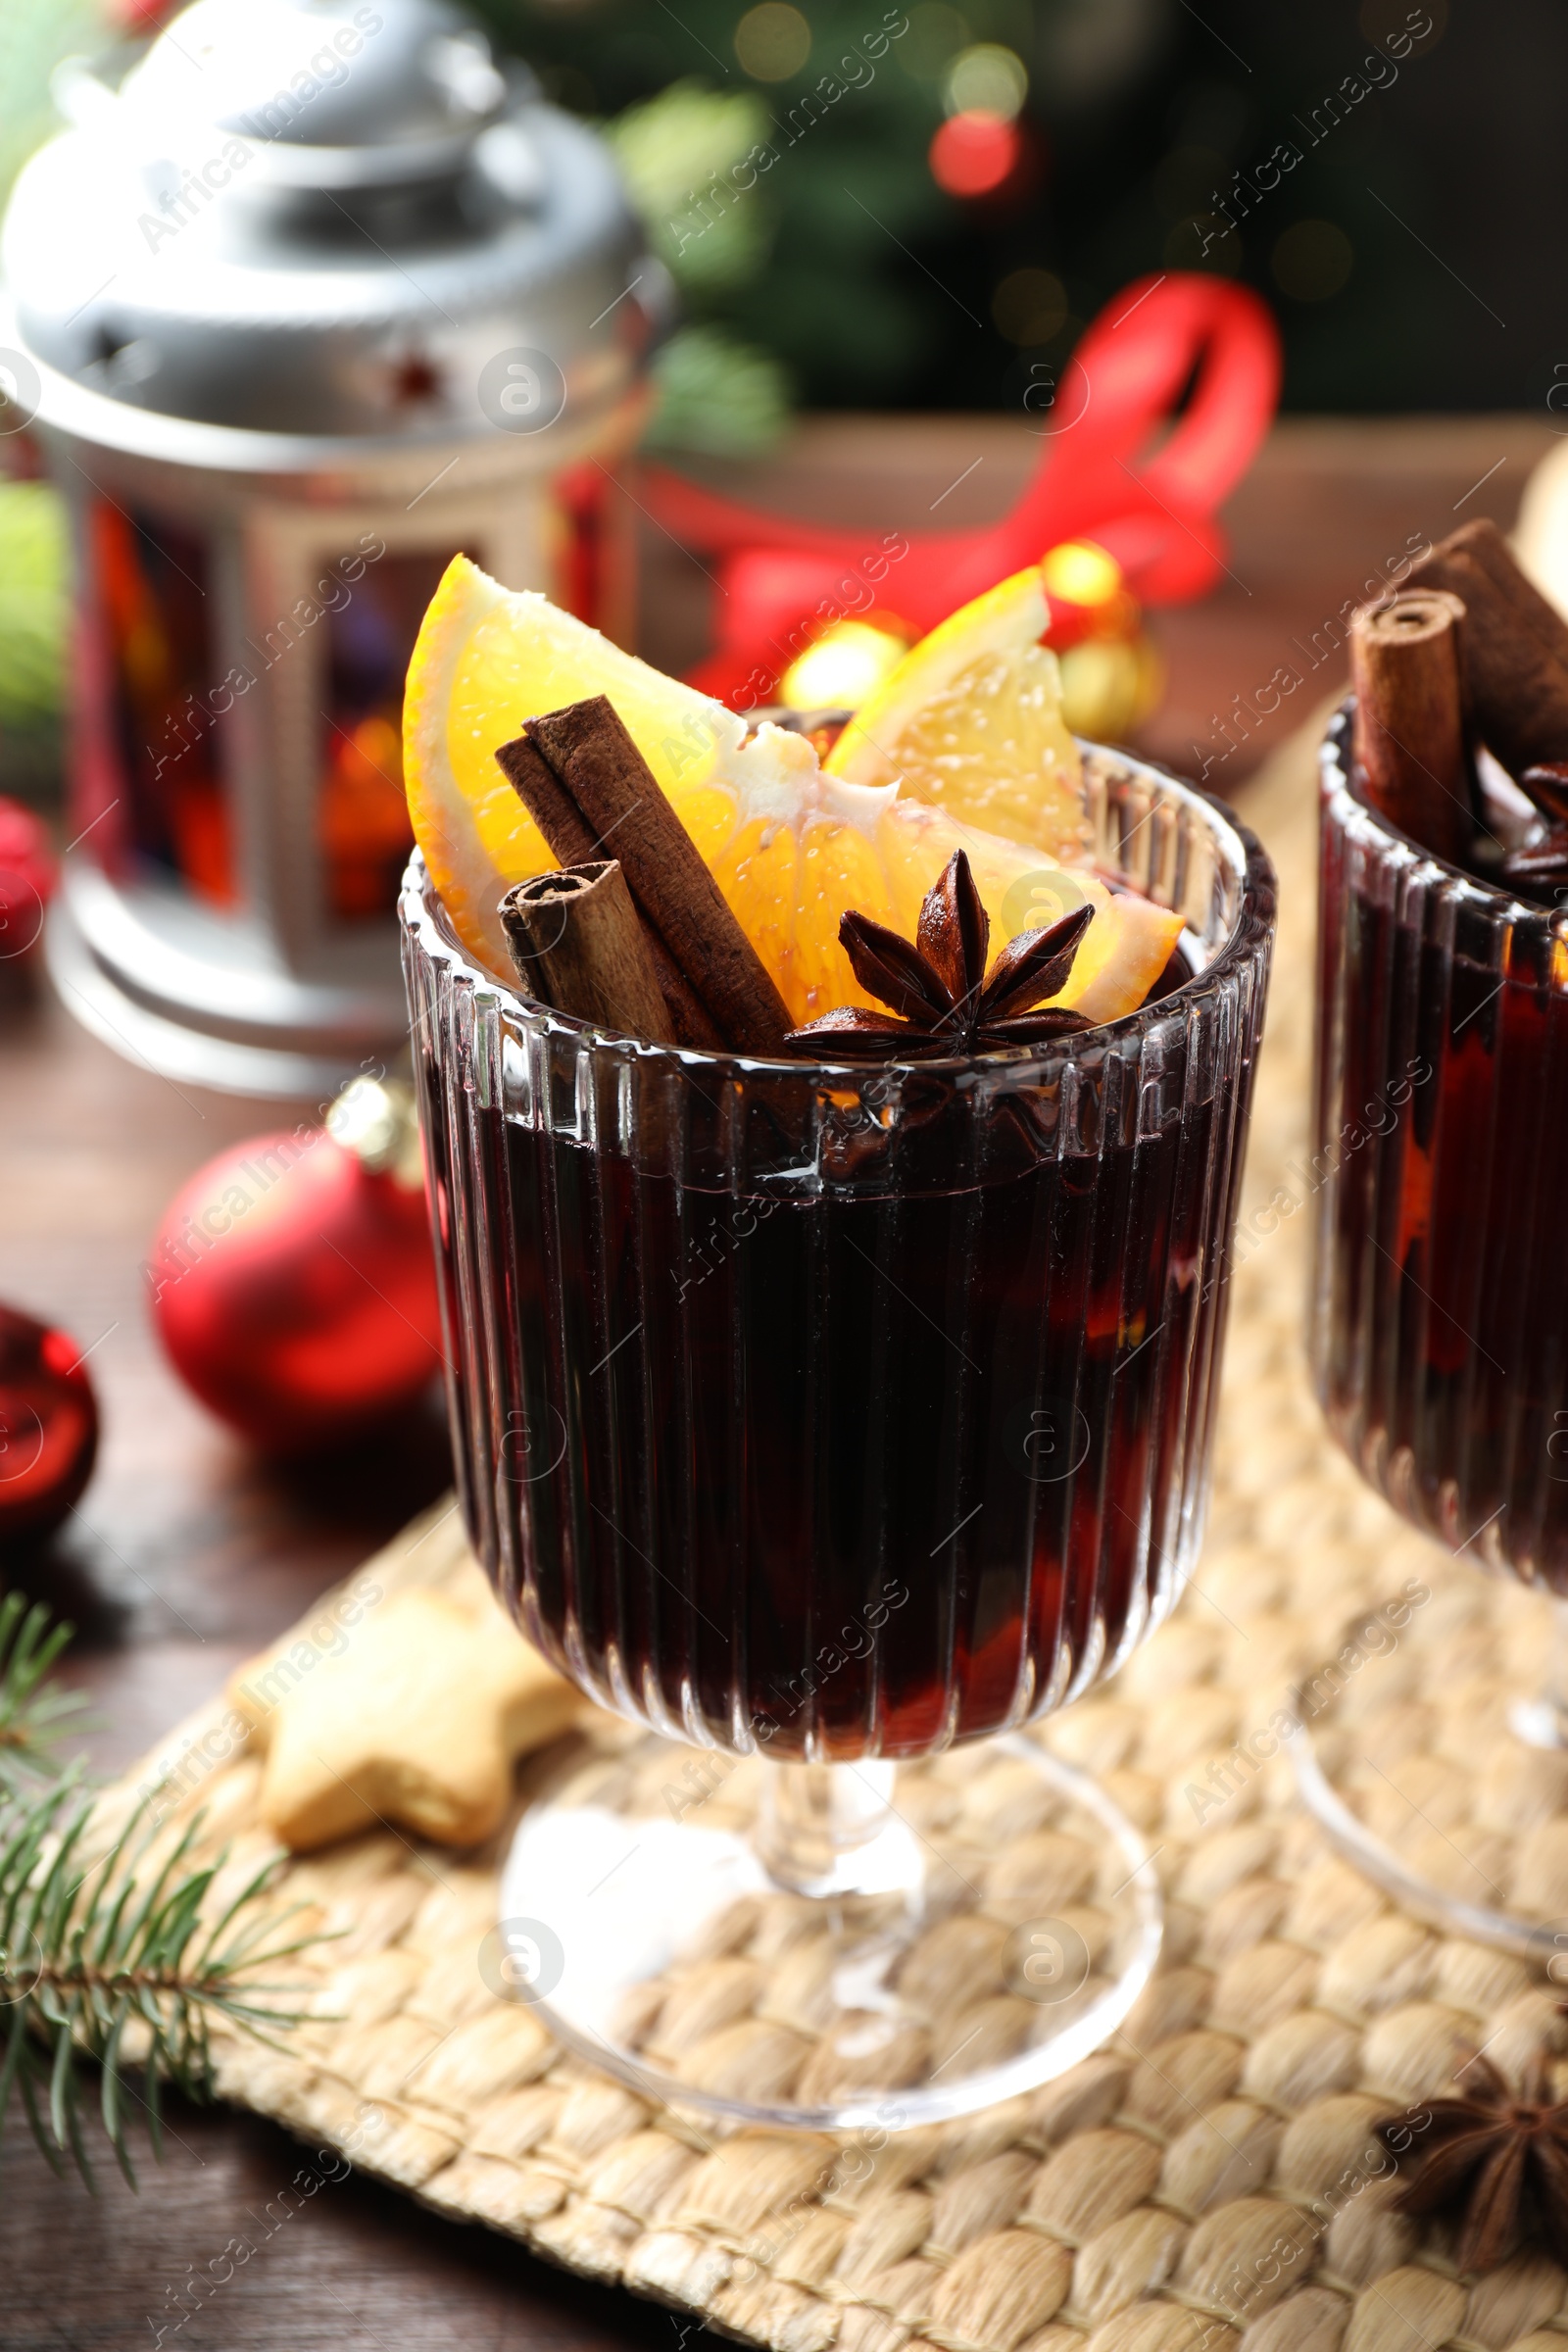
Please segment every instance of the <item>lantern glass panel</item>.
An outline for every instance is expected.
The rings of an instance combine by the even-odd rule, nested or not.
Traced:
[[[330,916],[339,923],[385,920],[396,906],[399,881],[413,839],[404,794],[401,755],[402,685],[419,623],[453,551],[446,549],[381,553],[354,581],[339,580],[343,598],[328,610],[325,706],[318,773],[318,813],[324,903]]]
[[[130,512],[100,496],[88,510],[90,548],[106,624],[110,697],[127,841],[138,863],[172,875],[207,903],[227,908],[237,902],[231,818],[222,782],[212,689],[220,672],[215,649],[216,615],[208,546],[199,536],[161,517]]]

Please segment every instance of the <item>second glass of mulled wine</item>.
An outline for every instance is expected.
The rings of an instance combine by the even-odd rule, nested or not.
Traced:
[[[1087,747],[1086,779],[1101,872],[1181,913],[1185,979],[1123,1019],[1038,1047],[891,1065],[766,1061],[612,1039],[511,994],[463,951],[416,858],[403,893],[406,956],[447,1324],[451,1409],[462,1500],[476,1550],[527,1634],[581,1689],[639,1731],[572,1765],[522,1816],[503,1904],[527,1992],[562,2038],[643,2091],[743,2120],[882,2130],[968,2111],[1049,2079],[1106,2038],[1146,1982],[1159,1942],[1159,1896],[1138,1834],[1105,1792],[1020,1731],[1111,1673],[1171,1607],[1194,1564],[1203,1521],[1232,1230],[1272,931],[1273,876],[1256,843],[1216,804],[1143,763]]]
[[[1568,1835],[1568,1236],[1558,1194],[1568,1126],[1568,956],[1560,912],[1436,857],[1369,805],[1354,765],[1350,711],[1332,724],[1323,759],[1316,1128],[1317,1242],[1310,1352],[1328,1423],[1361,1472],[1410,1524],[1449,1552],[1548,1594],[1537,1611],[1467,1579],[1442,1580],[1402,1638],[1405,1660],[1313,1705],[1298,1759],[1304,1795],[1344,1848],[1404,1903],[1457,1932],[1560,1956],[1566,1880],[1551,1854]]]

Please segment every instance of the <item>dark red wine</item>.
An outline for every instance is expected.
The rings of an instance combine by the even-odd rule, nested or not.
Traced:
[[[1103,1669],[1173,1597],[1197,1543],[1225,1285],[1217,1276],[1231,1204],[1237,1100],[1197,1102],[1146,1136],[1041,1160],[1015,1136],[1009,1172],[985,1181],[841,1199],[724,1194],[451,1094],[424,1056],[424,1103],[453,1364],[454,1434],[465,1504],[479,1549],[531,1635],[577,1681],[625,1712],[727,1745],[761,1740],[777,1754],[912,1754],[1024,1719]],[[956,1149],[952,1121],[929,1144],[927,1173]],[[453,1199],[477,1177],[473,1215],[453,1214]]]
[[[1317,1102],[1319,1208],[1313,1348],[1318,1387],[1330,1423],[1359,1467],[1409,1519],[1445,1544],[1568,1592],[1568,1223],[1562,1186],[1568,1132],[1568,966],[1548,914],[1426,857],[1356,801],[1335,757],[1325,775]]]
[[[413,1033],[445,1318],[453,1438],[464,1514],[479,1559],[527,1633],[583,1688],[618,1711],[698,1742],[787,1757],[914,1756],[1034,1717],[1107,1674],[1180,1592],[1200,1542],[1235,1204],[1272,933],[1273,876],[1257,845],[1199,794],[1116,755],[1092,753],[1090,804],[1103,865],[1180,906],[1203,968],[1168,967],[1141,1011],[1031,1054],[849,1072],[677,1054],[595,1035],[503,991],[464,954],[416,858],[401,902]]]

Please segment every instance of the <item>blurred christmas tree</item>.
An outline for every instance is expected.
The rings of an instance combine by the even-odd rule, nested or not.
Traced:
[[[50,78],[56,66],[70,54],[95,50],[119,35],[122,25],[104,0],[5,0],[0,9],[0,205],[5,201],[19,168],[59,122],[49,97]]]
[[[69,608],[68,552],[65,519],[55,491],[41,480],[0,482],[0,737],[21,736],[45,725],[59,704],[64,640]]]
[[[661,431],[689,445],[758,447],[789,389],[804,405],[1019,410],[1042,366],[1056,369],[1086,322],[1133,276],[1194,267],[1247,279],[1277,306],[1286,337],[1288,408],[1542,404],[1564,361],[1550,260],[1568,217],[1568,184],[1549,132],[1554,92],[1568,64],[1568,13],[1550,0],[1496,0],[1492,12],[1451,10],[1448,0],[1344,0],[1310,11],[1288,0],[479,0],[503,44],[532,60],[557,100],[611,126],[657,244],[669,260],[697,335],[670,348]],[[1300,168],[1235,201],[1236,183],[1284,141],[1300,149]],[[746,194],[735,185],[759,137],[775,159]]]
[[[907,9],[874,0],[767,0],[746,9],[729,0],[684,0],[679,12],[641,0],[481,0],[500,43],[530,58],[556,100],[606,122],[654,246],[676,279],[686,320],[659,360],[662,398],[653,436],[670,445],[747,452],[774,438],[792,399],[828,406],[996,405],[1013,346],[991,317],[992,248],[1029,214],[1042,177],[1044,143],[1026,109],[1041,14],[1071,12],[1071,0],[916,0]],[[973,155],[953,150],[954,119],[986,124]]]
[[[67,524],[55,491],[41,480],[6,478],[29,472],[37,457],[24,440],[0,436],[0,794],[46,803],[58,788],[60,708],[70,598]],[[70,54],[100,49],[122,28],[101,0],[0,0],[0,208],[28,154],[59,124],[48,91],[53,70]],[[0,351],[0,386],[4,383],[5,354]]]
[[[61,704],[70,605],[69,555],[65,515],[56,491],[42,480],[0,480],[0,795],[41,804],[53,798],[59,776]]]
[[[767,264],[775,227],[774,214],[757,187],[737,189],[734,177],[751,177],[747,163],[770,128],[765,107],[749,91],[716,92],[694,80],[683,80],[630,108],[610,125],[610,136],[655,253],[669,268],[690,317],[656,358],[659,393],[650,438],[660,443],[740,455],[769,447],[782,429],[791,398],[788,371],[774,354],[736,335],[704,314],[724,312],[729,302],[760,277]]]

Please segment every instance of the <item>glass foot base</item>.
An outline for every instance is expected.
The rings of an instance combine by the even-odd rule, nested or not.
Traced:
[[[1395,1604],[1347,1623],[1341,1648],[1301,1684],[1294,1704],[1299,1727],[1289,1743],[1300,1795],[1338,1849],[1410,1913],[1448,1932],[1544,1960],[1551,1982],[1568,1984],[1568,1728],[1555,1657],[1564,1603],[1455,1562],[1435,1561]]]
[[[523,1815],[509,1855],[489,1968],[496,1987],[529,2000],[564,2044],[650,2098],[736,2122],[817,2130],[890,2132],[971,2112],[1048,2082],[1104,2041],[1128,2014],[1155,1962],[1162,1929],[1158,1886],[1138,1832],[1094,1783],[1022,1737],[1003,1737],[915,1765],[797,1766],[693,1750],[651,1736],[568,1773]]]

